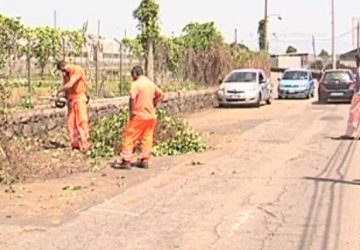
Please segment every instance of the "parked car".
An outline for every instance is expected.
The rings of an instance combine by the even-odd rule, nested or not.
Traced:
[[[278,99],[291,98],[305,98],[309,99],[314,97],[315,89],[315,84],[311,70],[305,69],[289,69],[284,72],[282,79],[279,79],[280,83],[278,87]]]
[[[346,100],[351,102],[352,98],[354,94],[358,89],[355,78],[351,70],[345,69],[340,69],[336,70],[326,70],[323,75],[321,80],[320,80],[318,92],[319,96],[319,103],[326,103],[330,100]]]
[[[259,69],[239,69],[231,72],[225,78],[221,83],[218,93],[218,100],[220,106],[236,105],[256,105],[258,108],[264,100],[269,106],[272,102],[272,86],[270,81],[267,77],[264,71]]]

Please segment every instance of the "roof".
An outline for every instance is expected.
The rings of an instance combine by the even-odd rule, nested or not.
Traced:
[[[285,72],[292,71],[296,71],[307,72],[311,72],[311,69],[303,68],[289,68],[285,70]]]
[[[350,54],[356,54],[357,53],[357,49],[352,49],[354,50],[351,50],[342,54],[341,56],[347,55]]]
[[[327,69],[329,70],[325,70],[324,73],[329,72],[348,72],[346,71],[353,72],[349,69]]]
[[[289,57],[304,56],[308,56],[311,54],[307,53],[291,53],[287,54],[280,54],[276,55],[276,54],[271,55],[272,58],[279,57]]]
[[[234,72],[249,72],[254,73],[263,72],[265,71],[261,69],[251,68],[246,68],[242,69],[235,69],[231,71]]]
[[[358,51],[357,49],[353,49],[353,50],[347,52],[340,55],[340,59],[347,60],[345,59],[351,60],[355,60],[355,56],[357,55]]]

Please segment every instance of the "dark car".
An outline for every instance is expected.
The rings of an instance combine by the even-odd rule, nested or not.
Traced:
[[[351,101],[354,94],[358,89],[355,78],[353,74],[350,70],[344,69],[340,69],[338,70],[329,70],[325,71],[321,80],[319,84],[318,93],[320,103],[326,103],[330,100],[336,100]]]

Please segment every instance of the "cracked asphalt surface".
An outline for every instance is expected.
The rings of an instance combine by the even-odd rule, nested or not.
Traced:
[[[196,128],[207,133],[206,139],[215,146],[213,150],[198,156],[204,164],[197,166],[189,166],[181,162],[165,171],[159,172],[150,178],[127,189],[123,193],[81,212],[75,217],[55,227],[25,227],[18,225],[0,225],[0,249],[244,249],[248,250],[255,249],[360,249],[360,222],[359,218],[360,204],[360,158],[358,141],[344,141],[336,138],[342,135],[345,129],[349,105],[333,104],[323,106],[306,101],[278,101],[272,106],[267,106],[260,109],[214,109],[189,117],[190,123]]]

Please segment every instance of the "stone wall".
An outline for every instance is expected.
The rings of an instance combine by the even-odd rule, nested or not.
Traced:
[[[11,138],[15,136],[23,136],[27,137],[36,136],[65,126],[66,109],[43,109],[20,113],[16,113],[5,123],[0,124],[1,129],[5,131],[7,136]],[[161,105],[172,115],[195,112],[207,108],[211,108],[217,104],[216,89],[211,89],[207,90],[171,93],[166,94],[166,102]],[[111,114],[116,114],[121,110],[128,107],[128,97],[122,97],[120,98],[106,99],[93,102],[90,106],[89,112],[92,120],[104,117]]]

